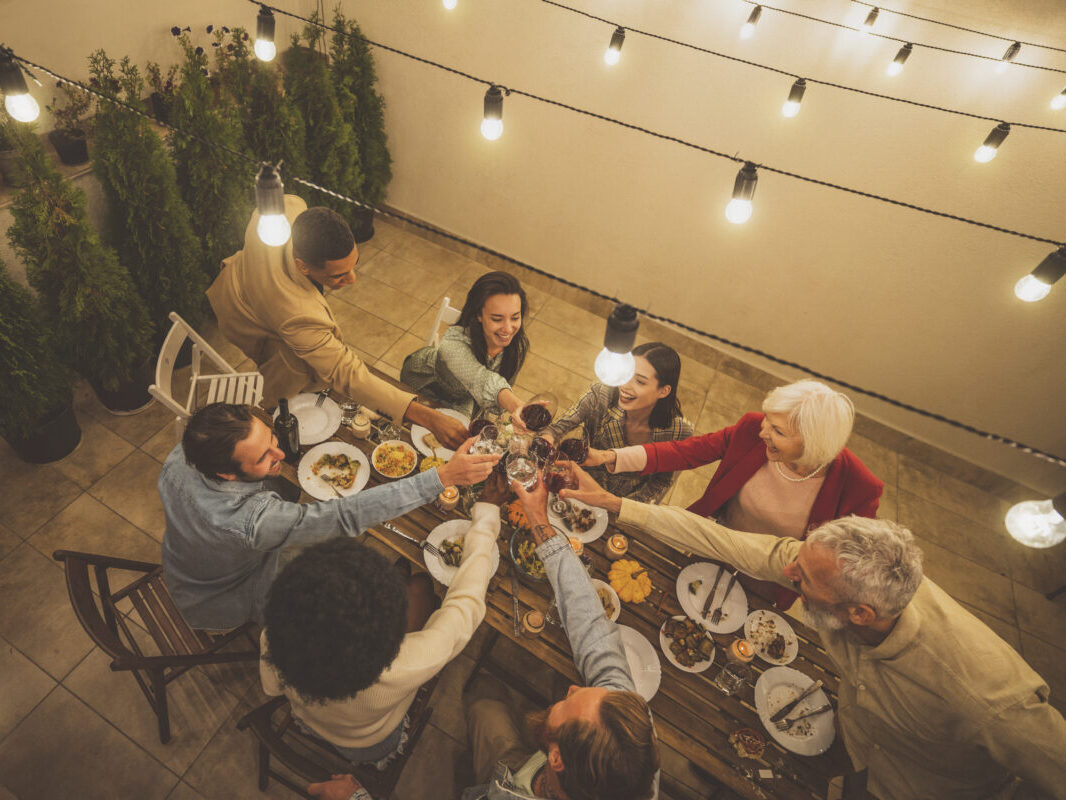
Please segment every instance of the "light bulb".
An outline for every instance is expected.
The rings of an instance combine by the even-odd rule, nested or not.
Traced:
[[[1020,51],[1021,47],[1021,43],[1017,41],[1010,45],[1004,54],[1000,62],[996,67],[997,74],[1002,74],[1006,71],[1008,66],[1016,57]]]
[[[1015,295],[1021,300],[1028,302],[1037,302],[1047,297],[1051,290],[1051,286],[1037,278],[1031,274],[1029,274],[1020,279],[1015,285],[1014,290]]]
[[[992,129],[981,145],[974,153],[974,159],[980,163],[986,163],[992,160],[996,155],[1000,146],[1010,132],[1010,124],[1002,122]]]
[[[32,122],[38,118],[39,114],[39,106],[35,99],[28,93],[22,94],[7,94],[5,97],[5,108],[12,118],[21,122]]]
[[[594,363],[594,370],[597,377],[602,383],[608,386],[619,386],[629,381],[635,373],[635,360],[631,352],[623,353],[615,353],[605,347],[597,356]]]
[[[897,76],[902,72],[904,65],[913,49],[912,44],[907,43],[898,51],[894,59],[886,68],[886,74],[891,77]]]
[[[1009,509],[1005,518],[1006,527],[1011,536],[1024,545],[1036,548],[1049,548],[1066,540],[1066,522],[1061,514],[1055,510],[1052,499],[1042,501],[1027,501],[1016,504]]]
[[[740,31],[740,38],[745,39],[751,38],[754,34],[762,12],[762,5],[757,5],[751,12],[747,20],[742,27]]]
[[[798,102],[788,100],[783,104],[781,112],[784,117],[795,117],[799,112],[802,105]]]
[[[879,14],[879,9],[875,7],[871,9],[862,25],[862,32],[866,33],[870,33],[873,29]]]
[[[783,104],[781,113],[786,117],[794,117],[799,113],[806,86],[805,79],[800,78],[795,81],[791,88],[787,101]]]
[[[483,107],[483,119],[481,125],[481,132],[484,137],[491,141],[499,139],[503,131],[502,113],[503,97],[503,90],[498,85],[491,85],[485,95]]]
[[[981,163],[986,163],[994,159],[997,153],[997,148],[987,145],[982,145],[974,152],[974,159]]]
[[[1066,88],[1061,93],[1055,96],[1050,103],[1050,108],[1054,110],[1060,110],[1066,107]]]
[[[291,226],[284,214],[262,214],[259,219],[257,226],[257,233],[262,242],[273,247],[279,247],[283,245],[289,240],[291,232]]]
[[[613,33],[607,49],[604,54],[604,60],[607,65],[612,66],[620,62],[620,53],[625,37],[625,30],[621,27],[617,27]]]
[[[1006,72],[1010,62],[1004,61],[1000,61],[996,66],[995,70],[996,74],[1002,75]]]
[[[620,51],[609,48],[604,52],[604,62],[608,65],[612,66],[618,64],[620,60]]]
[[[726,206],[725,214],[728,221],[734,224],[742,224],[748,221],[752,215],[753,211],[753,203],[749,200],[733,198]]]
[[[253,50],[256,56],[259,60],[266,62],[272,61],[276,55],[276,46],[274,42],[261,39],[256,39]]]
[[[481,132],[484,137],[489,140],[495,140],[499,139],[503,131],[503,124],[502,119],[483,119],[481,126]]]
[[[443,6],[446,10],[454,10],[457,6],[457,0],[442,0]]]
[[[893,77],[899,75],[903,70],[903,65],[893,61],[888,64],[886,68],[886,75]]]

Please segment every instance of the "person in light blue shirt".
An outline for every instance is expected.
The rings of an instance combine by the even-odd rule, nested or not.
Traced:
[[[469,454],[470,438],[447,464],[415,476],[376,487],[342,499],[302,504],[282,499],[284,481],[277,477],[284,456],[271,429],[252,413],[250,406],[217,403],[204,407],[189,419],[181,442],[168,456],[157,481],[167,521],[162,547],[162,562],[167,588],[186,621],[194,628],[216,630],[233,628],[251,620],[260,622],[266,594],[278,570],[279,555],[284,548],[307,545],[341,535],[354,536],[379,523],[395,518],[434,499],[445,485],[466,485],[486,479],[499,457]]]

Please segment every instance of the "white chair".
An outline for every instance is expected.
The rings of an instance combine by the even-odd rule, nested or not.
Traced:
[[[259,372],[238,373],[206,340],[195,331],[174,311],[168,315],[173,324],[162,345],[157,362],[155,381],[149,388],[149,392],[162,404],[178,415],[178,421],[184,424],[196,409],[199,389],[206,386],[204,405],[216,402],[256,405],[262,400],[264,380]],[[188,393],[183,405],[174,398],[173,387],[174,370],[178,355],[187,339],[192,342],[192,359]],[[221,372],[201,375],[201,362],[204,355]]]
[[[457,323],[461,315],[461,310],[450,306],[450,297],[444,297],[430,333],[426,341],[427,346],[435,346],[439,345],[440,337],[440,328],[442,324],[449,325],[453,325]]]

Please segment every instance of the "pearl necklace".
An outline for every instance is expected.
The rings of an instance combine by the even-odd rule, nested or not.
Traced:
[[[803,482],[817,475],[824,467],[820,466],[804,477],[796,478],[791,477],[782,469],[781,462],[774,462],[778,472],[785,480],[792,482]]]

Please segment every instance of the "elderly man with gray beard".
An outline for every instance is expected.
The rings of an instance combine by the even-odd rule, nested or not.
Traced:
[[[838,720],[847,750],[857,770],[867,770],[869,792],[883,800],[1066,798],[1066,720],[1048,703],[1049,687],[1014,650],[922,573],[920,550],[910,531],[894,522],[850,516],[820,525],[804,541],[734,531],[680,508],[637,503],[608,494],[578,467],[573,467],[580,488],[560,493],[619,514],[619,521],[644,530],[679,549],[726,562],[755,577],[776,582],[800,593],[805,611],[840,674]]]

